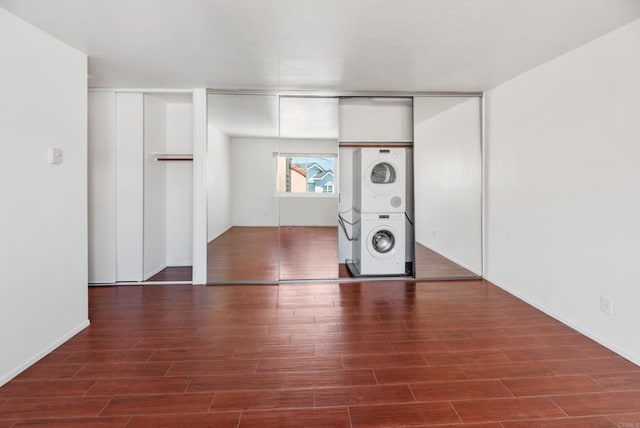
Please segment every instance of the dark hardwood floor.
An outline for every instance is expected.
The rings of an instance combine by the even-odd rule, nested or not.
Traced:
[[[460,279],[465,278],[476,278],[479,276],[454,262],[425,246],[416,242],[415,249],[415,258],[416,262],[415,271],[417,278],[435,278],[437,279],[452,278]]]
[[[208,244],[208,282],[213,283],[261,281],[265,282],[276,282],[280,280],[304,280],[350,278],[350,273],[344,264],[338,264],[338,228],[333,227],[284,226],[279,228],[275,227],[233,227]],[[419,278],[476,278],[475,274],[418,243],[416,249],[416,271]]]
[[[220,283],[238,281],[267,281],[276,282],[278,278],[278,227],[232,227],[208,244],[207,265],[208,263],[207,281],[213,283]]]
[[[122,286],[89,288],[91,326],[0,389],[0,427],[372,427],[408,426],[471,427],[640,427],[640,368],[483,280],[417,283],[401,281],[319,284],[205,286]]]
[[[146,280],[148,281],[192,281],[192,266],[171,266],[166,268]]]
[[[279,230],[280,238],[280,280],[327,279],[338,279],[338,227],[317,227],[281,226]]]

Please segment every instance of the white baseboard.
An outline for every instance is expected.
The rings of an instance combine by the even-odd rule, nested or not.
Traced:
[[[25,370],[34,364],[81,331],[90,325],[90,321],[86,320],[65,334],[53,343],[42,350],[22,364],[1,377],[0,378],[0,387],[8,382]]]
[[[567,319],[551,310],[547,307],[523,295],[512,288],[505,285],[489,276],[485,276],[484,279],[500,288],[528,304],[584,335],[598,343],[635,364],[640,366],[640,357],[614,344],[585,328]]]
[[[192,267],[192,261],[189,261],[184,260],[180,261],[167,261],[167,267]]]

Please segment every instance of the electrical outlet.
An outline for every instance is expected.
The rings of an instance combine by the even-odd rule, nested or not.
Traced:
[[[61,164],[63,161],[63,150],[58,148],[48,148],[47,153],[47,160],[49,164]]]
[[[609,315],[613,315],[614,311],[613,304],[613,298],[612,298],[608,296],[602,295],[600,297],[600,308],[602,312]]]

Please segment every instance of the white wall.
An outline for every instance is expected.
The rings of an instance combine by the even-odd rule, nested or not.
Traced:
[[[439,98],[415,97],[414,102],[415,131],[414,152],[414,177],[415,231],[416,241],[479,275],[482,273],[481,203],[482,196],[480,100],[475,97],[469,99],[432,117],[433,103],[439,104]]]
[[[111,92],[93,92],[88,94],[88,192],[89,204],[88,209],[89,283],[112,283],[116,281],[115,240],[115,194],[114,190],[115,182],[115,134],[114,130],[115,110],[115,94]]]
[[[192,265],[193,217],[193,163],[186,161],[177,161],[175,162],[166,162],[166,262],[167,266],[188,266]],[[167,151],[173,153],[193,153],[193,107],[189,98],[189,102],[174,102],[170,100],[166,105],[166,143]]]
[[[337,197],[331,196],[310,196],[283,196],[279,198],[280,225],[285,226],[326,226],[337,227]]]
[[[87,123],[86,56],[5,11],[0,9],[0,131],[2,154],[0,158],[0,182],[2,198],[0,217],[0,270],[3,284],[0,291],[0,386],[88,325],[87,298]],[[52,147],[63,149],[63,163],[54,165],[47,163],[47,149]]]
[[[152,152],[167,152],[167,111],[164,99],[160,95],[144,94],[144,101],[144,240],[143,259],[145,280],[164,269],[167,265],[166,261],[167,247],[167,167],[166,162],[157,162]]]
[[[278,150],[278,139],[232,138],[231,143],[231,177],[232,225],[237,226],[277,226],[279,221],[278,214],[278,200],[276,192],[276,159],[274,155]]]
[[[640,21],[636,21],[497,87],[487,93],[487,158],[486,278],[576,328],[634,361],[640,364],[640,344],[637,328],[640,323],[640,277],[637,270],[640,256],[640,122],[638,118],[640,92]],[[614,315],[605,315],[599,308],[601,294],[614,298]]]
[[[208,224],[208,241],[213,240],[232,226],[232,220],[231,209],[232,205],[231,198],[232,187],[231,180],[231,138],[209,124],[208,129],[207,166]]]

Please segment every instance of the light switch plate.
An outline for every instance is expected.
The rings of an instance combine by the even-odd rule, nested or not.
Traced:
[[[47,153],[48,163],[53,164],[61,164],[63,161],[63,153],[62,149],[56,148],[49,148]]]
[[[601,295],[600,298],[600,308],[602,312],[608,315],[612,315],[614,314],[613,303],[613,298],[605,295]]]

